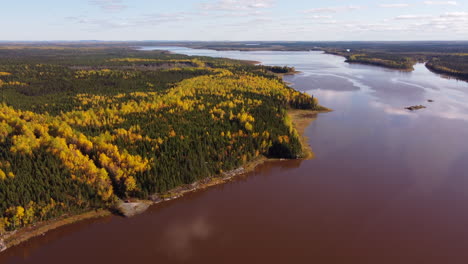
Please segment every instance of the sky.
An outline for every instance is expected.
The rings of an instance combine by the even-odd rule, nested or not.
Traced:
[[[294,41],[347,41],[360,40],[364,41],[437,40],[468,40],[468,0],[446,1],[402,0],[320,0],[138,0],[0,0],[0,40],[6,41],[11,40],[186,40],[221,41],[267,41],[271,40]]]

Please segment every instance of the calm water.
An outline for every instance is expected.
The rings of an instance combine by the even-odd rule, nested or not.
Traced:
[[[417,65],[414,72],[406,73],[369,66],[345,64],[343,58],[314,52],[250,52],[198,50],[171,48],[175,52],[191,55],[219,56],[260,61],[265,65],[294,65],[302,74],[287,77],[286,81],[294,83],[295,88],[316,95],[322,104],[336,111],[321,115],[306,131],[316,155],[315,160],[272,162],[260,167],[254,172],[230,183],[188,195],[180,199],[152,207],[147,213],[130,219],[111,217],[83,222],[55,230],[15,248],[10,249],[0,255],[0,263],[255,263],[412,263],[468,263],[468,83],[443,78],[430,72],[422,65]],[[423,104],[429,108],[415,112],[405,111],[404,106]],[[436,100],[429,104],[428,99]]]

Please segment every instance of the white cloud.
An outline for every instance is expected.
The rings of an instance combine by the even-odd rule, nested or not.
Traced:
[[[379,6],[383,8],[399,8],[408,7],[411,5],[404,3],[398,3],[400,4],[396,3],[398,4],[380,4]]]
[[[122,0],[90,0],[89,2],[90,4],[98,6],[105,11],[112,12],[121,11],[129,7],[123,3]]]
[[[395,115],[399,115],[408,116],[414,118],[418,116],[411,114],[411,112],[407,110],[406,110],[402,107],[396,107],[386,104],[382,102],[375,101],[371,101],[373,102],[370,102],[370,105],[376,108],[380,108],[381,109],[388,114]]]
[[[425,1],[424,4],[429,5],[442,5],[457,6],[458,4],[458,2],[454,1]]]
[[[236,23],[226,24],[223,26],[234,28],[241,28],[238,30],[245,30],[245,27],[249,27],[250,28],[255,27],[262,26],[266,24],[270,23],[274,20],[271,18],[266,17],[262,17],[260,18],[252,19],[248,21],[240,22],[242,23]]]
[[[468,13],[464,12],[454,12],[450,13],[447,13],[436,16],[420,15],[405,15],[399,16],[394,18],[394,20],[402,20],[415,21],[408,24],[402,24],[404,31],[409,31],[423,33],[430,33],[432,36],[436,31],[443,32],[448,32],[448,31],[459,34],[464,34],[468,32]]]
[[[390,31],[401,32],[406,30],[407,29],[403,26],[399,25],[393,25],[386,23],[366,23],[362,22],[358,23],[350,23],[342,25],[349,31],[356,32],[367,32],[371,31],[376,32],[386,32]]]
[[[187,12],[179,12],[177,13],[169,13],[147,14],[143,14],[139,16],[135,17],[110,17],[94,18],[90,18],[86,16],[77,16],[65,18],[77,24],[87,25],[88,29],[100,31],[104,30],[108,30],[128,28],[140,28],[146,26],[156,26],[164,24],[184,22],[192,20],[199,16],[199,14]]]
[[[167,13],[151,14],[140,17],[142,18],[134,19],[135,23],[136,24],[141,26],[146,25],[159,25],[165,23],[175,23],[183,21],[188,21],[194,19],[195,15],[196,14],[185,12],[180,12],[176,13]]]
[[[315,15],[311,16],[311,18],[316,19],[331,19],[332,17],[333,16],[323,15]]]
[[[338,24],[338,21],[336,20],[327,20],[319,22],[317,24],[327,25],[331,25]]]
[[[448,12],[450,13],[446,13],[442,15],[440,16],[442,17],[468,17],[468,12]]]
[[[67,19],[79,24],[90,26],[92,30],[113,29],[117,29],[136,26],[137,25],[133,22],[128,21],[124,19],[119,20],[115,19],[100,19],[84,17],[67,17]]]
[[[352,11],[361,9],[364,7],[358,6],[335,6],[337,7],[333,7],[315,8],[304,11],[306,13],[334,13],[348,11]]]
[[[395,20],[412,20],[429,19],[434,17],[430,15],[415,15],[409,14],[411,15],[402,15],[395,17]]]
[[[438,15],[422,14],[406,14],[397,16],[390,19],[384,19],[380,22],[360,21],[351,22],[349,21],[344,21],[336,24],[336,31],[340,28],[345,28],[347,32],[372,32],[377,33],[392,32],[402,34],[414,34],[420,36],[427,36],[424,38],[434,38],[432,36],[450,33],[451,34],[466,34],[468,31],[468,12],[450,12]]]
[[[274,0],[219,0],[214,2],[204,3],[201,4],[201,8],[206,10],[223,11],[241,11],[261,9],[270,8],[274,6]]]
[[[425,12],[421,14],[406,11],[406,6],[415,7],[414,3],[405,4],[406,0],[396,2],[386,1],[381,4],[377,3],[372,7],[390,8],[401,8],[400,12],[391,17],[367,18],[363,11],[379,11],[375,9],[370,10],[367,6],[347,5],[323,7],[318,7],[302,11],[302,15],[281,13],[277,14],[273,7],[280,1],[272,0],[203,0],[185,11],[166,13],[138,13],[122,15],[102,14],[98,17],[88,17],[78,16],[69,18],[70,22],[76,24],[85,31],[112,34],[121,30],[133,31],[139,29],[157,32],[170,28],[175,29],[164,34],[164,38],[185,39],[187,35],[194,40],[198,35],[187,33],[183,28],[189,26],[205,28],[206,39],[230,39],[237,40],[246,39],[271,40],[279,35],[283,39],[345,40],[352,39],[356,36],[371,40],[380,39],[450,39],[454,36],[468,36],[468,10],[450,8],[455,12],[439,8],[439,13]],[[121,0],[86,0],[97,8],[113,11],[120,9],[112,6],[117,5],[124,6],[131,1]],[[353,12],[357,15],[341,16],[344,12]],[[290,32],[299,32],[304,34],[295,36]]]

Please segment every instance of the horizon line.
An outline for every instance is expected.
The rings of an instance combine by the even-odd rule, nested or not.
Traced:
[[[57,39],[55,40],[0,40],[0,43],[15,42],[27,42],[31,43],[38,42],[92,42],[258,42],[262,43],[267,42],[283,42],[287,43],[308,42],[468,42],[468,39],[460,40],[442,40],[438,39],[416,40],[293,40],[295,41],[289,40],[97,40],[91,39],[69,40],[63,40]]]

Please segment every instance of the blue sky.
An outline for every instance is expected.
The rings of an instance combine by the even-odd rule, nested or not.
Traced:
[[[116,0],[18,0],[12,1],[2,0],[0,22],[2,26],[0,33],[0,40],[234,40],[310,40],[468,40],[468,0],[448,1],[382,0],[330,0],[326,1],[304,0]]]

